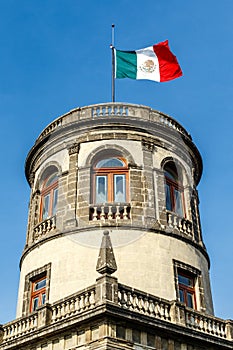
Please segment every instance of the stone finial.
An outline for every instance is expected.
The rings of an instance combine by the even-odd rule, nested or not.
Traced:
[[[102,241],[100,249],[96,268],[97,272],[101,273],[102,274],[110,274],[110,275],[117,270],[117,267],[115,259],[112,245],[108,230],[105,230],[103,233]]]

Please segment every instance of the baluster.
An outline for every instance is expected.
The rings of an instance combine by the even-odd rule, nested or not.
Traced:
[[[178,228],[180,231],[181,233],[183,231],[182,226],[182,219],[180,218],[178,218]]]
[[[64,302],[62,302],[61,307],[61,318],[63,318],[65,316],[66,312],[65,307],[66,309],[66,303]]]
[[[80,311],[83,311],[85,307],[84,295],[81,295],[80,298]]]
[[[99,108],[99,112],[98,116],[103,116],[103,107],[101,105]]]
[[[127,293],[127,299],[126,303],[127,307],[131,308],[132,304],[131,299],[131,293],[129,290]]]
[[[123,289],[121,292],[121,305],[124,306],[125,306],[125,305],[127,301],[126,293]]]
[[[57,305],[57,319],[60,319],[62,316],[61,309],[61,305]]]
[[[169,320],[170,319],[169,306],[165,304],[164,309],[165,313],[164,311],[165,319]]]
[[[191,224],[190,223],[186,221],[186,233],[189,235],[191,235],[191,227],[190,229]]]
[[[42,227],[41,223],[38,227],[38,231],[39,237],[42,233]]]
[[[57,310],[56,306],[52,308],[52,323],[55,322],[56,322],[57,314]]]
[[[93,117],[96,117],[97,115],[97,108],[95,107],[92,108],[92,113]]]
[[[73,314],[75,311],[75,300],[72,298],[70,302],[70,314]]]
[[[48,219],[47,222],[47,231],[50,231],[51,227],[52,220],[50,219]]]
[[[174,228],[177,228],[177,219],[178,219],[176,215],[174,215],[173,220],[173,224]]]
[[[187,233],[186,230],[187,229],[186,226],[186,222],[187,221],[183,220],[183,232],[186,233]]]
[[[154,312],[154,304],[152,299],[149,299],[149,306],[148,310],[150,314],[153,314]]]
[[[115,216],[116,220],[120,219],[120,207],[118,204],[116,207],[116,212]]]
[[[95,305],[95,292],[93,289],[91,292],[89,302],[90,300],[90,308],[93,308]]]
[[[105,217],[104,206],[101,206],[101,210],[100,219],[103,221],[105,221]]]
[[[119,105],[116,107],[116,115],[121,115],[121,109]]]
[[[134,293],[132,296],[132,307],[133,309],[137,309],[138,307],[138,302],[137,295]]]
[[[97,219],[97,207],[94,207],[93,220],[94,221],[98,220]]]
[[[203,317],[200,316],[199,321],[199,327],[200,331],[204,331],[204,324]]]
[[[70,303],[69,299],[66,303],[65,312],[67,316],[70,314]]]
[[[56,228],[56,224],[55,217],[52,217],[51,222],[52,220],[52,226],[51,224],[53,230],[54,229]]]
[[[110,220],[113,218],[112,207],[113,206],[109,206],[108,217],[109,221]]]
[[[162,319],[165,319],[165,315],[164,304],[160,303],[158,306],[159,313],[159,317]]]
[[[44,222],[42,223],[43,227],[42,232],[44,235],[46,232],[46,222]]]
[[[226,335],[226,325],[222,323],[221,322],[220,329],[220,333],[222,337],[225,337]]]
[[[111,105],[110,110],[111,110],[110,114],[111,112],[111,115],[115,115],[114,105]]]
[[[127,107],[126,106],[122,106],[122,116],[128,115],[127,114]]]
[[[173,227],[172,220],[172,216],[169,212],[168,215],[168,225],[169,227]]]
[[[89,298],[90,297],[89,292],[86,292],[85,295],[84,301],[85,309],[88,309],[90,305]]]
[[[80,297],[79,296],[75,298],[75,311],[78,312],[80,311]]]
[[[123,218],[124,220],[128,220],[127,206],[124,206]]]
[[[149,306],[148,298],[146,296],[144,299],[144,306],[143,304],[144,308],[145,314],[148,314]]]
[[[143,306],[143,301],[142,296],[139,295],[138,298],[138,306],[139,312],[142,312]]]
[[[155,302],[154,307],[154,313],[156,318],[159,316],[160,312],[159,311],[159,307],[158,302]]]

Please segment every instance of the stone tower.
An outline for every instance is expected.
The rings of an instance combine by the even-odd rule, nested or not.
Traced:
[[[77,108],[58,118],[42,131],[28,155],[26,162],[26,176],[31,188],[31,192],[26,243],[20,262],[20,279],[16,320],[3,327],[1,349],[76,349],[80,347],[97,348],[147,348],[168,350],[191,349],[227,349],[232,347],[232,322],[218,319],[213,316],[213,307],[209,277],[209,259],[202,237],[198,206],[199,202],[197,188],[202,172],[202,162],[200,154],[187,131],[176,121],[169,116],[145,106],[128,104],[110,103]]]

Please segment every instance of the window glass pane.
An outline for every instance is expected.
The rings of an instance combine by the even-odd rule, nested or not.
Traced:
[[[107,177],[105,176],[96,176],[96,203],[103,203],[107,202]]]
[[[49,213],[49,206],[50,198],[50,194],[46,195],[43,199],[42,217],[42,218],[44,221],[47,217],[48,219]]]
[[[32,302],[32,311],[36,311],[37,307],[38,309],[39,303],[39,298],[37,297],[33,299]]]
[[[179,290],[179,296],[180,302],[185,302],[184,295],[184,291],[183,290]]]
[[[57,174],[52,174],[47,180],[45,183],[44,187],[47,187],[54,183],[58,180],[58,178]]]
[[[41,305],[44,305],[46,300],[46,295],[44,292],[42,295]]]
[[[35,283],[34,288],[35,291],[39,290],[45,287],[46,285],[46,278],[44,278],[44,279],[40,281]]]
[[[167,183],[165,186],[166,194],[166,209],[170,211],[172,211],[172,204],[170,191],[170,187]]]
[[[187,306],[191,308],[193,308],[194,304],[193,306],[193,294],[188,292],[187,293]]]
[[[125,166],[124,162],[117,158],[107,158],[109,159],[104,159],[98,162],[96,165],[97,168],[110,167],[121,167]]]
[[[174,189],[174,195],[175,207],[175,211],[178,215],[183,216],[183,210],[182,201],[182,197],[181,192],[176,189]]]
[[[165,169],[165,175],[167,178],[172,180],[176,182],[177,178],[177,176],[169,171],[166,171]]]
[[[184,276],[182,275],[178,275],[178,279],[179,283],[183,284],[184,285],[189,287],[193,287],[193,278]]]
[[[114,175],[114,201],[117,202],[126,202],[125,184],[125,175]]]
[[[58,193],[58,189],[54,189],[53,194],[53,203],[52,212],[52,216],[56,214],[57,201]]]

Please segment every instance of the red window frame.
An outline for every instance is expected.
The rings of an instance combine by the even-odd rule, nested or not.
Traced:
[[[46,184],[51,177],[56,174],[52,174],[46,178],[43,183],[41,193],[40,213],[40,215],[39,220],[42,221],[47,219],[48,218],[53,216],[53,211],[54,197],[54,193],[56,189],[57,191],[58,185],[58,180],[56,180],[53,182],[48,186],[46,186]],[[46,218],[43,218],[43,213],[44,203],[45,197],[48,195],[50,195],[49,202],[48,210],[48,214]]]
[[[197,308],[196,303],[196,299],[195,284],[196,276],[193,275],[186,272],[180,271],[178,271],[178,284],[179,300],[189,307],[195,309]],[[179,281],[179,276],[182,278],[187,279],[191,281],[191,285],[186,284]],[[183,299],[185,300],[180,300],[180,292],[184,293],[183,294]],[[190,295],[192,298],[192,305],[190,305],[189,298]]]
[[[44,275],[39,278],[32,281],[31,284],[31,289],[30,308],[30,312],[32,312],[36,311],[38,307],[42,306],[44,303],[43,296],[45,296],[45,301],[46,299],[46,289],[47,279],[46,275]],[[45,286],[37,290],[35,290],[35,285],[44,280],[45,280]],[[34,302],[38,297],[38,303],[36,308],[34,308]]]
[[[181,203],[182,207],[183,217],[186,217],[185,210],[184,193],[184,187],[180,184],[177,182],[173,181],[170,179],[165,175],[166,184],[168,185],[170,194],[171,203],[171,211],[177,213],[176,206],[175,194],[175,190],[176,190],[180,193],[181,197]],[[170,210],[170,209],[167,208],[167,210]]]
[[[126,161],[124,158],[120,157],[116,157],[112,156],[114,157],[107,157],[110,158],[115,158],[121,160],[124,164],[124,166],[120,167],[105,167],[97,168],[96,165],[99,161],[103,159],[104,160],[105,158],[98,159],[95,164],[92,171],[93,172],[92,176],[93,180],[92,195],[92,199],[93,203],[96,203],[96,180],[97,176],[106,176],[107,178],[107,203],[114,203],[114,175],[125,175],[125,192],[126,202],[128,202],[129,198],[129,194],[128,181],[129,177],[128,170],[128,166],[126,165]]]

